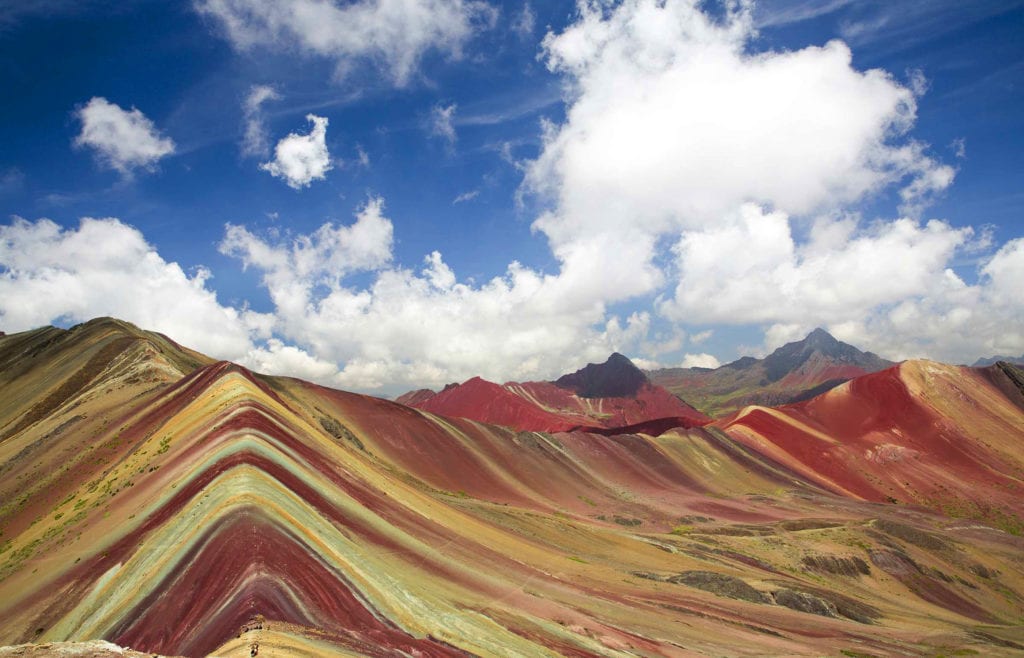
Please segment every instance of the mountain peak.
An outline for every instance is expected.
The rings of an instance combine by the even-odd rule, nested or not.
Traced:
[[[825,346],[833,346],[841,343],[838,340],[825,330],[819,327],[809,333],[802,342],[816,347]]]
[[[802,340],[789,343],[777,349],[764,359],[765,373],[769,381],[777,381],[801,366],[816,352],[834,362],[861,367],[868,371],[873,371],[885,367],[890,363],[869,352],[864,352],[853,346],[838,340],[822,328],[816,328]]]
[[[634,397],[643,385],[649,383],[645,374],[624,355],[615,352],[603,364],[590,363],[576,372],[562,376],[554,382],[559,387],[573,390],[578,396],[586,398],[611,397]]]
[[[630,366],[635,367],[631,360],[627,357],[617,352],[613,352],[606,361],[604,365],[613,364],[627,364]]]

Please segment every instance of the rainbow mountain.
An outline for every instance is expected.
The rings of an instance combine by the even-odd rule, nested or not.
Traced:
[[[684,656],[689,655],[1017,655],[1024,650],[1024,372],[1006,363],[975,369],[915,360],[852,379],[815,398],[776,408],[749,406],[726,418],[662,432],[527,431],[432,412],[288,378],[263,376],[187,349],[168,338],[113,319],[98,319],[66,330],[51,327],[0,337],[0,640],[1,655],[49,655],[79,649],[87,655],[117,655],[123,646],[148,655]]]

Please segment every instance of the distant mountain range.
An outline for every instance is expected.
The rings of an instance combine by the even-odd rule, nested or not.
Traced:
[[[751,405],[774,406],[809,399],[855,377],[891,367],[894,363],[840,341],[819,327],[802,340],[786,344],[762,359],[745,357],[715,369],[693,368],[672,368],[647,371],[650,381],[672,392],[703,413],[713,417],[722,417]]]
[[[524,431],[558,431],[585,430],[602,431],[625,427],[642,427],[645,422],[660,420],[662,426],[692,427],[706,423],[711,419],[700,413],[665,389],[650,382],[645,374],[623,355],[614,353],[603,364],[590,364],[553,382],[511,382],[500,385],[476,377],[461,384],[451,384],[438,393],[423,389],[402,395],[395,401],[420,409],[443,415],[460,417],[508,426]]]
[[[418,398],[526,421],[595,424],[575,431],[529,431],[433,412],[284,377],[267,376],[199,354],[161,335],[103,317],[68,330],[49,327],[0,337],[0,646],[0,656],[133,655],[101,640],[153,655],[673,656],[678,655],[1015,655],[1023,651],[1020,602],[1024,601],[1024,369],[1005,363],[978,369],[914,360],[859,376],[811,399],[776,408],[752,406],[711,422],[650,381],[620,354],[552,382],[497,385],[478,379]],[[859,356],[815,334],[739,371],[757,370],[768,383],[822,376],[813,365]],[[654,427],[662,413],[690,419],[673,427]]]
[[[1016,365],[1024,365],[1024,355],[1017,357],[1007,356],[1003,356],[998,356],[980,358],[972,365],[975,367],[983,367],[993,365],[999,362],[1004,362]]]

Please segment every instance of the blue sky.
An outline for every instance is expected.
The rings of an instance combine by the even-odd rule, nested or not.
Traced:
[[[585,4],[459,0],[130,2],[0,3],[0,73],[8,96],[0,109],[0,329],[9,332],[115,314],[202,350],[265,371],[311,378],[340,387],[387,394],[481,375],[494,380],[549,378],[619,350],[646,366],[711,365],[775,347],[816,327],[890,358],[927,357],[964,363],[992,353],[1024,353],[1024,188],[1024,39],[1024,2],[766,1],[750,5],[676,0]]]

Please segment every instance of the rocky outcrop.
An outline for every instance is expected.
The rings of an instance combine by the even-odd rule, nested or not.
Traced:
[[[618,353],[614,353],[602,364],[589,364],[576,372],[562,376],[554,382],[559,387],[573,390],[579,396],[585,398],[620,397],[633,397],[649,381],[645,374],[626,357]]]
[[[861,557],[839,557],[831,555],[809,555],[803,557],[801,561],[804,567],[812,572],[825,573],[853,577],[870,574],[870,567]]]
[[[756,589],[740,578],[720,573],[696,570],[681,573],[667,578],[667,582],[684,585],[712,593],[716,595],[750,602],[767,604],[771,602],[770,597]]]

